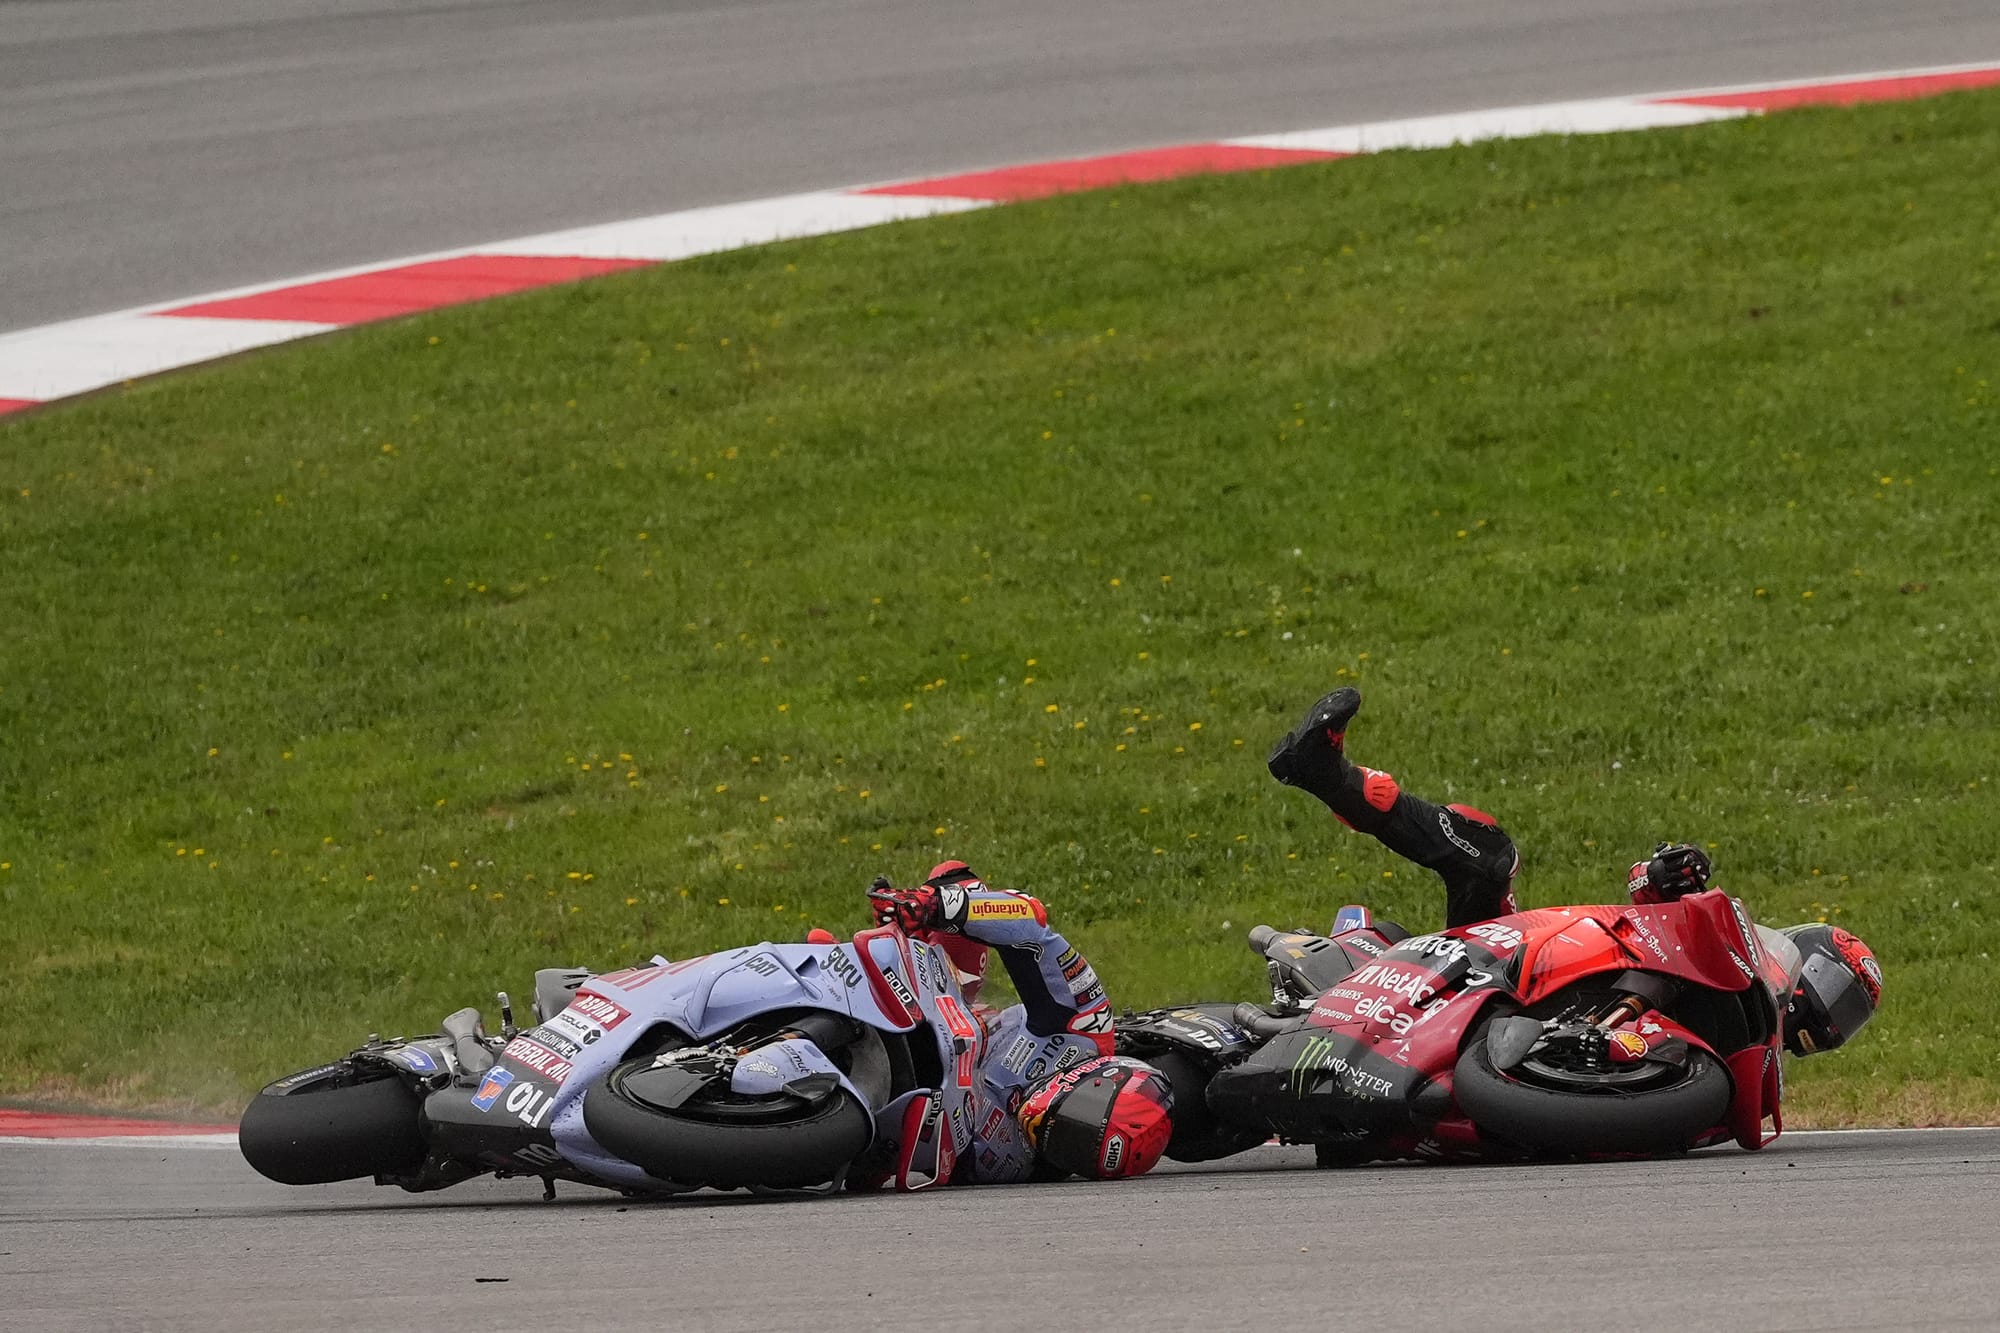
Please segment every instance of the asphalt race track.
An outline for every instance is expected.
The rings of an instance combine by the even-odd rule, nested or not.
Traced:
[[[912,0],[0,0],[0,331],[250,283],[564,227],[788,192],[1071,155],[1453,110],[2000,58],[2000,7],[1991,0],[1238,0],[1021,0],[981,5]]]
[[[570,1186],[549,1205],[534,1181],[476,1182],[424,1197],[358,1184],[297,1189],[264,1182],[229,1148],[0,1145],[0,1324],[25,1330],[358,1328],[492,1331],[566,1326],[626,1329],[988,1328],[1645,1330],[1993,1329],[2000,1316],[2000,1130],[1790,1135],[1759,1155],[1724,1148],[1665,1162],[1519,1167],[1396,1167],[1316,1172],[1303,1150],[1263,1150],[1212,1168],[1168,1168],[1135,1182],[954,1190],[929,1195],[775,1199],[707,1195],[650,1203]]]

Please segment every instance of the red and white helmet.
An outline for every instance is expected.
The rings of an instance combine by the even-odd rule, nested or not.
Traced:
[[[1173,1091],[1167,1078],[1155,1067],[1129,1057],[1099,1056],[1049,1076],[1034,1087],[1017,1112],[1017,1119],[1040,1163],[1066,1173],[1097,1179],[1114,1179],[1141,1175],[1153,1167],[1165,1151],[1172,1134]]]
[[[1785,932],[1800,950],[1803,963],[1799,982],[1783,1015],[1784,1041],[1793,1054],[1804,1055],[1835,1049],[1853,1037],[1872,1017],[1880,1002],[1883,973],[1872,951],[1860,938],[1845,930],[1820,923],[1790,927]]]

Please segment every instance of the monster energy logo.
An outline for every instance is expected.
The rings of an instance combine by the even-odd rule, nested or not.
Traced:
[[[1290,1073],[1289,1084],[1292,1095],[1303,1098],[1313,1081],[1312,1075],[1328,1067],[1333,1060],[1333,1042],[1325,1037],[1314,1037],[1307,1042],[1295,1060]]]
[[[1388,1078],[1367,1072],[1334,1052],[1333,1039],[1315,1036],[1302,1048],[1291,1069],[1288,1082],[1293,1097],[1303,1097],[1317,1086],[1316,1074],[1326,1070],[1347,1081],[1349,1094],[1365,1097],[1389,1097],[1394,1087]]]

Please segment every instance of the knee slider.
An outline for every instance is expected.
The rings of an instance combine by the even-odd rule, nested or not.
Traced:
[[[1390,810],[1400,795],[1400,786],[1390,773],[1364,768],[1363,796],[1368,805],[1377,811],[1386,812]]]

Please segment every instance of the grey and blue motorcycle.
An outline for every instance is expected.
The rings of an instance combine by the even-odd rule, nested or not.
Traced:
[[[240,1120],[239,1146],[248,1163],[272,1181],[301,1185],[365,1178],[413,1191],[435,1190],[486,1174],[540,1177],[551,1198],[558,1179],[645,1195],[712,1188],[829,1189],[867,1178],[910,1190],[947,1179],[969,1136],[967,1113],[982,1033],[945,951],[884,925],[842,942],[757,945],[602,974],[547,968],[535,976],[534,1026],[517,1030],[506,995],[500,994],[501,1032],[490,1036],[474,1008],[451,1015],[434,1035],[370,1041],[336,1061],[278,1079],[255,1096]]]

